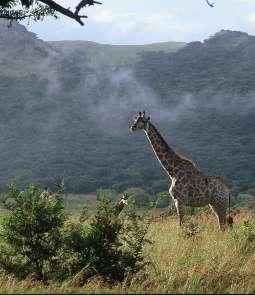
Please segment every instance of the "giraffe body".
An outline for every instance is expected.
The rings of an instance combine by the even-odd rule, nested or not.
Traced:
[[[230,192],[227,186],[217,177],[209,176],[209,177],[201,173],[200,173],[194,177],[190,176],[189,175],[180,179],[177,178],[170,188],[169,192],[172,197],[178,212],[180,223],[181,224],[184,216],[185,206],[198,207],[209,205],[214,212],[218,218],[220,228],[223,228],[226,223],[226,215],[229,204],[229,194]]]
[[[132,131],[139,129],[143,129],[145,132],[148,139],[157,158],[168,175],[171,180],[171,186],[169,190],[171,196],[175,204],[179,218],[180,225],[182,224],[185,210],[185,206],[197,207],[209,205],[218,218],[219,227],[223,229],[226,223],[226,215],[229,204],[229,198],[230,190],[224,183],[223,178],[216,176],[208,176],[201,172],[192,161],[176,153],[165,141],[154,125],[150,122],[150,118],[146,118],[144,113],[139,113],[139,116],[135,120],[134,124],[131,127]]]

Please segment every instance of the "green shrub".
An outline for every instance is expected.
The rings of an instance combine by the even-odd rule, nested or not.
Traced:
[[[211,210],[209,206],[197,207],[193,207],[187,206],[185,209],[185,214],[188,215],[192,216],[198,214],[202,213],[206,213],[207,214],[211,212]]]
[[[35,186],[31,185],[23,192],[18,191],[15,185],[10,185],[8,194],[15,202],[16,206],[7,216],[3,218],[1,232],[1,239],[2,243],[0,257],[0,266],[7,271],[13,273],[18,276],[25,276],[31,272],[36,272],[39,277],[43,277],[45,265],[57,252],[60,248],[62,244],[62,239],[60,229],[63,225],[65,218],[63,204],[59,201],[50,201],[44,198],[40,197],[40,192]]]
[[[63,246],[54,260],[55,272],[55,277],[62,280],[68,277],[73,277],[72,283],[82,285],[92,276],[99,275],[109,282],[121,281],[128,275],[133,274],[142,269],[144,265],[144,259],[142,254],[143,240],[148,228],[144,226],[142,220],[138,221],[136,212],[132,202],[129,205],[122,218],[116,216],[115,211],[110,200],[110,196],[102,194],[98,201],[97,210],[91,221],[87,224],[82,223],[83,212],[81,212],[80,222],[67,222],[62,229]]]
[[[251,250],[255,249],[255,225],[253,220],[249,219],[244,219],[242,222],[241,227],[241,231],[243,239],[243,248],[245,248],[245,250]]]
[[[118,195],[116,190],[108,189],[100,189],[98,190],[97,191],[97,200],[100,200],[100,198],[105,197],[113,201],[115,201],[117,199],[117,195]]]
[[[181,231],[182,229],[181,233],[184,238],[193,238],[197,236],[201,231],[201,227],[200,229],[198,222],[193,220],[189,218],[188,219],[186,218],[185,222],[182,224]]]
[[[79,217],[79,221],[82,222],[86,221],[88,218],[88,207],[87,205],[83,205],[81,208],[80,216]]]
[[[147,211],[144,211],[143,215],[137,215],[136,204],[134,198],[130,197],[128,200],[128,204],[125,208],[124,211],[127,217],[127,218],[122,229],[122,239],[124,243],[124,251],[125,255],[124,255],[127,265],[129,269],[129,274],[133,274],[138,271],[142,269],[149,262],[144,261],[143,252],[143,247],[145,242],[151,243],[151,241],[146,239],[145,238],[152,220],[152,217],[148,214],[151,208],[148,204]]]
[[[124,191],[124,193],[133,197],[134,198],[137,205],[138,206],[140,207],[145,206],[150,202],[154,200],[153,199],[151,195],[149,194],[143,189],[139,187],[132,187]]]
[[[172,200],[171,196],[170,196],[168,191],[163,191],[156,194],[156,206],[160,208],[167,207],[169,203],[169,207],[171,205],[172,201]]]
[[[52,201],[40,196],[38,189],[31,184],[24,192],[19,192],[15,186],[10,186],[9,195],[16,201],[16,208],[11,211],[9,215],[3,219],[1,231],[0,266],[7,272],[12,273],[21,279],[31,273],[36,273],[39,278],[47,278],[61,280],[69,278],[82,285],[92,276],[99,275],[109,282],[122,281],[127,275],[131,275],[142,269],[144,265],[144,259],[142,253],[144,238],[149,225],[136,217],[134,202],[130,203],[126,212],[122,217],[117,216],[109,196],[102,194],[99,199],[95,215],[85,222],[88,208],[83,208],[78,222],[67,220],[64,224],[65,217],[63,204],[60,197],[61,193],[55,194],[56,198]]]

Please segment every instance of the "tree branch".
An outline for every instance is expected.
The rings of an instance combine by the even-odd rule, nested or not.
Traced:
[[[17,10],[12,12],[12,14],[10,14],[8,10],[4,9],[1,9],[0,12],[1,12],[0,17],[1,18],[7,19],[12,21],[15,20],[24,20],[22,19],[33,17],[33,14],[28,13],[28,14],[21,10]]]
[[[214,7],[214,3],[209,2],[209,0],[206,0],[206,2],[210,7]]]
[[[99,4],[101,5],[102,3],[97,1],[91,0],[84,0],[82,1],[78,4],[74,13],[76,15],[78,15],[80,10],[84,7],[88,5],[89,6],[94,6],[94,4]]]
[[[61,13],[62,14],[74,19],[83,26],[84,24],[81,19],[82,18],[87,18],[87,16],[83,15],[79,15],[74,13],[70,10],[63,7],[54,1],[50,0],[38,0],[41,2],[47,5],[54,10]]]
[[[80,2],[77,6],[75,10],[75,12],[73,12],[70,10],[65,8],[54,1],[52,0],[38,0],[41,2],[47,5],[52,9],[62,14],[74,19],[79,23],[82,25],[84,25],[83,21],[80,19],[84,18],[88,18],[87,17],[86,15],[79,15],[80,10],[87,5],[90,6],[96,4],[102,4],[102,3],[92,0],[84,0]]]

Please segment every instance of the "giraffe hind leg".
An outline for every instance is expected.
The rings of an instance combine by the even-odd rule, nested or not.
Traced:
[[[210,204],[210,206],[212,210],[215,214],[217,216],[219,227],[220,230],[224,230],[226,225],[226,208],[222,206],[222,207],[218,205],[219,206],[212,204]]]
[[[183,222],[185,208],[183,204],[180,201],[176,200],[175,199],[175,204],[177,211],[177,212],[179,219],[179,225],[181,226]]]

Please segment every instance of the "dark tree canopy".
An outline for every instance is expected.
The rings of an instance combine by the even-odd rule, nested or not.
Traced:
[[[59,13],[75,20],[82,25],[84,25],[83,19],[88,17],[86,15],[80,14],[82,9],[95,4],[103,4],[100,2],[92,0],[88,0],[76,1],[77,5],[75,9],[71,10],[70,8],[66,8],[59,4],[55,1],[51,0],[0,0],[0,18],[3,18],[11,20],[20,20],[28,18],[34,20],[34,21],[43,20],[44,17],[49,15],[54,16],[56,19],[57,17],[56,13]],[[208,0],[205,0],[210,7],[214,7],[214,3]],[[72,2],[70,0],[70,5]]]

